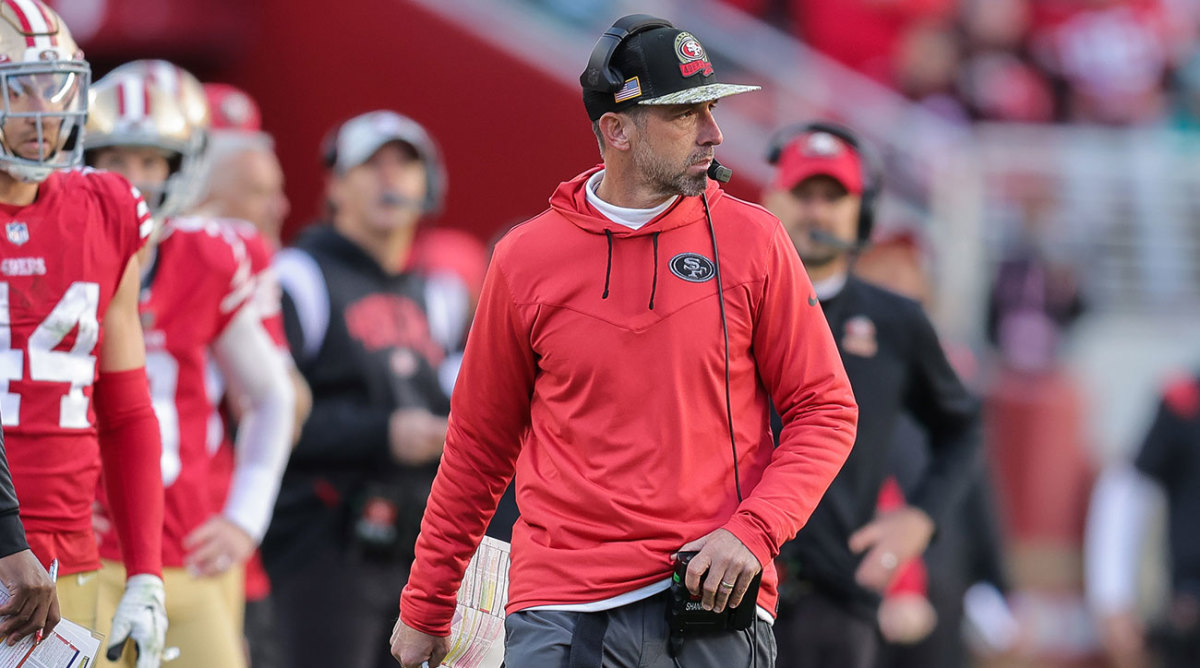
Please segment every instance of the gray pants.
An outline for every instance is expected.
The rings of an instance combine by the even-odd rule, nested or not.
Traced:
[[[577,624],[583,615],[608,615],[608,625],[603,637],[603,660],[593,668],[739,668],[773,668],[776,657],[775,639],[769,624],[759,619],[750,630],[690,637],[685,640],[681,654],[673,659],[668,653],[668,634],[665,593],[602,613],[584,613],[557,611],[523,611],[507,616],[505,667],[510,668],[568,668],[572,641]]]

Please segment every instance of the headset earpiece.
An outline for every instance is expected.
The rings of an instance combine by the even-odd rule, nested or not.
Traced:
[[[834,136],[841,140],[853,150],[859,158],[863,186],[858,223],[858,245],[865,244],[869,239],[874,225],[877,202],[882,189],[882,175],[870,151],[849,127],[827,121],[814,121],[786,126],[775,132],[769,141],[766,158],[769,164],[776,165],[787,145],[793,140],[801,135],[823,132]]]
[[[634,14],[619,19],[599,38],[589,58],[588,65],[579,79],[583,89],[608,93],[615,93],[621,89],[624,84],[624,76],[612,66],[612,60],[618,47],[627,38],[633,35],[654,28],[661,27],[674,28],[670,22],[647,14]]]

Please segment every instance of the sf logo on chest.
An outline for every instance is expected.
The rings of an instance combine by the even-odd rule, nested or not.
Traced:
[[[703,283],[715,277],[715,265],[706,257],[697,253],[685,252],[675,256],[669,261],[669,266],[672,273],[683,280],[696,283]]]

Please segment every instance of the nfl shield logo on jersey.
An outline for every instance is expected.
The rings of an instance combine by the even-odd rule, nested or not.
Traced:
[[[19,246],[24,244],[29,241],[29,232],[26,223],[18,221],[14,221],[6,224],[6,234],[9,241],[14,244]]]

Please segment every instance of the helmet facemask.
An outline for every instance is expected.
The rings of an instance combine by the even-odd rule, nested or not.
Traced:
[[[82,163],[83,137],[86,120],[90,69],[87,63],[81,60],[57,61],[50,60],[11,64],[0,67],[0,168],[22,182],[42,182],[55,170],[74,168]]]

